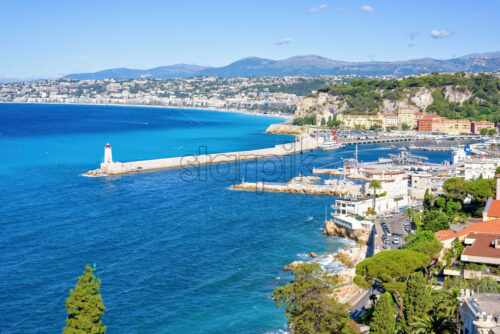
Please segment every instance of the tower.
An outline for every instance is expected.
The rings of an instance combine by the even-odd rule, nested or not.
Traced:
[[[107,143],[105,147],[104,158],[104,163],[107,164],[111,164],[112,162],[112,151],[111,147],[109,143]]]

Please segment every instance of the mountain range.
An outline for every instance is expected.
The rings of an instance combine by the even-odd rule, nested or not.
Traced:
[[[105,79],[172,78],[177,78],[199,76],[228,77],[294,76],[340,75],[345,74],[370,75],[391,75],[400,76],[437,71],[442,72],[457,72],[461,71],[472,72],[500,70],[500,51],[495,52],[475,53],[456,58],[442,60],[430,58],[424,58],[402,61],[392,61],[350,62],[334,60],[314,55],[297,56],[282,60],[276,60],[253,57],[244,58],[222,67],[215,67],[181,64],[157,67],[143,70],[139,69],[119,68],[109,69],[91,73],[79,73],[66,75],[65,78],[84,80],[99,79]]]

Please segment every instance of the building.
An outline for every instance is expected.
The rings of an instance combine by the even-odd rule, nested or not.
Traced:
[[[399,119],[398,114],[384,114],[386,121],[386,127],[394,128],[398,128],[399,126]]]
[[[409,193],[408,181],[409,177],[405,170],[362,169],[347,177],[353,179],[361,180],[361,193],[365,196],[362,198],[347,198],[337,199],[332,206],[333,212],[335,214],[364,216],[368,210],[374,209],[378,214],[390,211],[411,204]],[[373,190],[369,188],[370,183],[375,180],[381,183],[382,188],[376,191],[377,199],[373,201]]]
[[[420,132],[448,133],[451,134],[467,134],[471,133],[471,122],[466,119],[449,119],[440,117],[436,115],[427,115],[421,117],[417,122],[417,130]]]
[[[400,107],[398,110],[398,118],[399,124],[401,127],[404,123],[405,124],[411,129],[413,129],[417,127],[417,125],[415,115],[415,111],[413,108],[409,107]]]
[[[468,262],[491,265],[500,265],[500,234],[490,233],[469,232],[464,239],[464,243],[466,246],[460,257],[462,262]]]
[[[500,219],[500,175],[497,175],[497,181],[496,179],[497,184],[496,191],[496,198],[494,199],[490,197],[491,198],[488,198],[487,202],[483,211],[483,221],[486,221],[496,219]]]
[[[337,116],[337,120],[342,122],[342,126],[348,128],[354,129],[358,128],[363,129],[370,129],[371,127],[386,128],[386,120],[383,114],[371,115],[352,115],[340,113]]]
[[[491,129],[495,129],[495,124],[491,122],[485,121],[476,121],[471,123],[471,128],[472,134],[477,135],[479,135],[481,131],[481,129],[486,129],[490,130]]]
[[[442,230],[435,232],[436,239],[443,244],[443,250],[449,249],[454,241],[463,241],[468,234],[473,232],[477,233],[500,234],[500,219],[495,219],[476,223],[456,232],[449,230]]]
[[[448,119],[444,118],[444,132],[450,134],[470,134],[471,132],[471,123],[469,120],[465,119]]]
[[[468,289],[466,290],[461,290],[461,294],[458,298],[460,315],[462,322],[462,333],[467,334],[481,334],[500,333],[500,294],[496,293],[480,293],[474,294]]]
[[[487,179],[495,177],[496,168],[500,166],[500,159],[486,158],[481,159],[479,158],[472,158],[470,159],[465,159],[463,162],[463,167],[457,168],[457,172],[467,180],[476,179],[480,177]]]
[[[436,191],[437,185],[434,181],[432,175],[428,173],[424,172],[412,172],[410,175],[410,195],[412,199],[419,200],[423,199],[427,190],[432,191]]]

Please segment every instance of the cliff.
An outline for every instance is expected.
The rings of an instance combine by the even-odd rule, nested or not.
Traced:
[[[493,122],[500,122],[500,110],[497,105],[500,98],[500,79],[488,74],[469,75],[462,73],[451,75],[435,75],[419,77],[410,77],[399,80],[368,80],[362,79],[354,80],[347,84],[343,84],[321,87],[316,94],[311,94],[305,98],[295,113],[294,123],[300,125],[310,124],[321,125],[335,120],[335,115],[339,113],[360,115],[381,113],[386,114],[394,114],[402,107],[409,107],[421,112],[454,118],[467,118],[473,120],[487,120]]]

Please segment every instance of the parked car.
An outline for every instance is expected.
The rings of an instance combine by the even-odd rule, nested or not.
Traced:
[[[396,236],[393,240],[393,244],[399,244],[399,238],[397,237]]]

